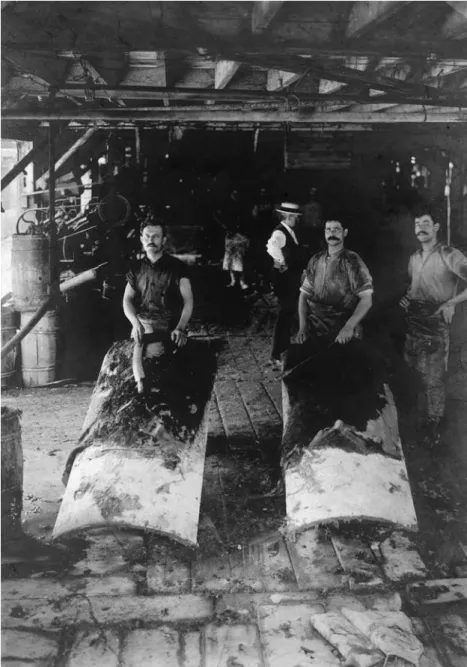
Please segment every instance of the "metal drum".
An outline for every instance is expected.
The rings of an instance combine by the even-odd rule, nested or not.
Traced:
[[[50,294],[51,282],[51,269],[50,242],[46,236],[38,235],[14,234],[12,238],[12,294],[16,311],[35,311]]]

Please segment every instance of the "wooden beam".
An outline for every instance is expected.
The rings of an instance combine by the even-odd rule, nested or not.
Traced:
[[[241,64],[235,61],[221,60],[216,63],[215,68],[215,89],[222,89],[226,87],[232,79],[239,68]]]
[[[284,3],[283,1],[271,0],[259,0],[253,3],[252,20],[252,30],[253,34],[258,34],[264,32]]]
[[[92,137],[99,128],[94,126],[87,129],[57,161],[54,166],[54,173],[58,171],[80,148],[86,144],[88,140]],[[50,170],[47,170],[36,182],[36,188],[45,188],[46,185],[49,178]]]
[[[268,70],[267,79],[267,91],[275,91],[282,90],[302,78],[303,74],[298,74],[285,71],[277,70]]]
[[[75,66],[79,67],[82,72],[82,77],[90,76],[92,79],[94,84],[106,87],[108,83],[91,63],[90,61],[83,57],[79,52],[75,54],[76,59]],[[125,102],[117,98],[110,98],[118,104],[118,106],[125,107]]]
[[[184,82],[185,86],[175,87],[141,86],[122,85],[115,88],[104,86],[94,86],[94,95],[96,99],[108,99],[109,95],[128,100],[181,100],[192,99],[204,100],[215,99],[220,101],[235,100],[250,103],[265,100],[282,100],[284,96],[279,90],[271,91],[248,89],[220,89],[208,88],[208,82],[202,87],[191,87]],[[371,102],[373,97],[383,97],[385,102],[451,106],[455,108],[467,106],[467,94],[456,91],[445,91],[439,89],[437,99],[427,99],[423,94],[415,95],[403,94],[396,90],[389,92],[371,89],[358,90],[354,87],[345,87],[345,83],[329,82],[320,87],[318,92],[298,92],[297,94],[302,102],[318,101],[322,99],[336,99],[343,103],[362,102]],[[14,87],[11,82],[1,90],[5,98],[10,94],[34,96],[46,95],[49,88],[39,87],[25,79],[14,77]],[[57,95],[71,94],[74,102],[85,96],[85,85],[81,83],[69,83],[61,85]],[[201,74],[213,70],[198,70]],[[210,86],[213,81],[209,78]]]
[[[267,110],[268,111],[206,109],[205,107],[192,109],[186,107],[170,108],[158,107],[149,111],[125,110],[118,109],[112,112],[104,109],[92,110],[82,108],[70,111],[38,112],[14,110],[8,110],[3,113],[4,120],[54,121],[60,119],[66,120],[107,121],[116,123],[121,122],[174,122],[230,122],[277,123],[284,122],[309,124],[330,122],[337,123],[467,123],[467,110],[462,110],[438,113],[427,110],[427,112],[391,114],[373,113],[360,114],[356,113],[315,113],[309,110],[299,111]]]
[[[387,1],[381,1],[371,0],[369,1],[362,1],[354,2],[352,8],[349,18],[346,32],[347,36],[352,38],[361,37],[368,34],[374,27],[396,13],[409,2],[391,0]]]

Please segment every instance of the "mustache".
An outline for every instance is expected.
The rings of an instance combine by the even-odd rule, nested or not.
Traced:
[[[337,237],[333,236],[329,236],[328,238],[327,236],[327,240],[335,240],[339,241],[340,239]]]
[[[424,235],[428,235],[428,233],[424,231],[421,231],[416,234],[417,236]]]

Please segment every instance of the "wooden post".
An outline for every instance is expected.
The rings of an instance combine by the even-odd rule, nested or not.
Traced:
[[[55,152],[56,128],[56,123],[51,122],[49,128],[49,202],[50,224],[50,246],[51,268],[51,295],[56,296],[59,292],[59,267],[57,241],[57,228],[55,220],[55,215],[56,211],[55,206],[55,185],[56,181],[55,174]]]

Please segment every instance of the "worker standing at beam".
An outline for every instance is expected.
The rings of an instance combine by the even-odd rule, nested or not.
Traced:
[[[193,295],[187,267],[182,261],[168,254],[164,250],[167,238],[166,229],[161,221],[149,218],[142,224],[140,240],[146,256],[131,267],[127,275],[127,283],[123,299],[123,307],[125,315],[132,325],[132,336],[137,346],[142,347],[144,334],[158,334],[161,339],[170,339],[176,347],[185,346],[187,339],[187,328],[193,312]],[[138,391],[142,391],[143,387],[138,386]]]
[[[404,353],[405,359],[409,366],[418,372],[424,389],[424,404],[420,416],[423,422],[422,429],[422,443],[431,446],[438,444],[440,439],[440,421],[444,415],[445,405],[445,376],[448,358],[450,325],[457,305],[467,300],[467,287],[460,289],[461,283],[467,283],[467,259],[463,253],[452,247],[444,245],[438,240],[440,225],[434,212],[424,203],[416,208],[414,219],[416,236],[422,247],[410,257],[408,269],[410,281],[410,287],[400,303],[406,312],[407,332]]]
[[[358,254],[344,248],[344,242],[349,232],[340,221],[330,220],[326,222],[324,232],[327,249],[312,256],[307,266],[300,290],[299,305],[299,330],[296,341],[303,344],[309,336],[327,337],[330,342],[345,343],[355,337],[360,338],[362,334],[361,322],[372,306],[373,282],[369,270]]]
[[[278,365],[282,364],[281,355],[289,348],[293,321],[296,310],[300,280],[303,267],[301,250],[296,232],[301,213],[297,204],[284,201],[277,210],[281,216],[280,224],[274,230],[266,245],[267,251],[274,261],[272,276],[273,291],[279,302],[279,310],[273,334],[271,357],[272,361]]]

